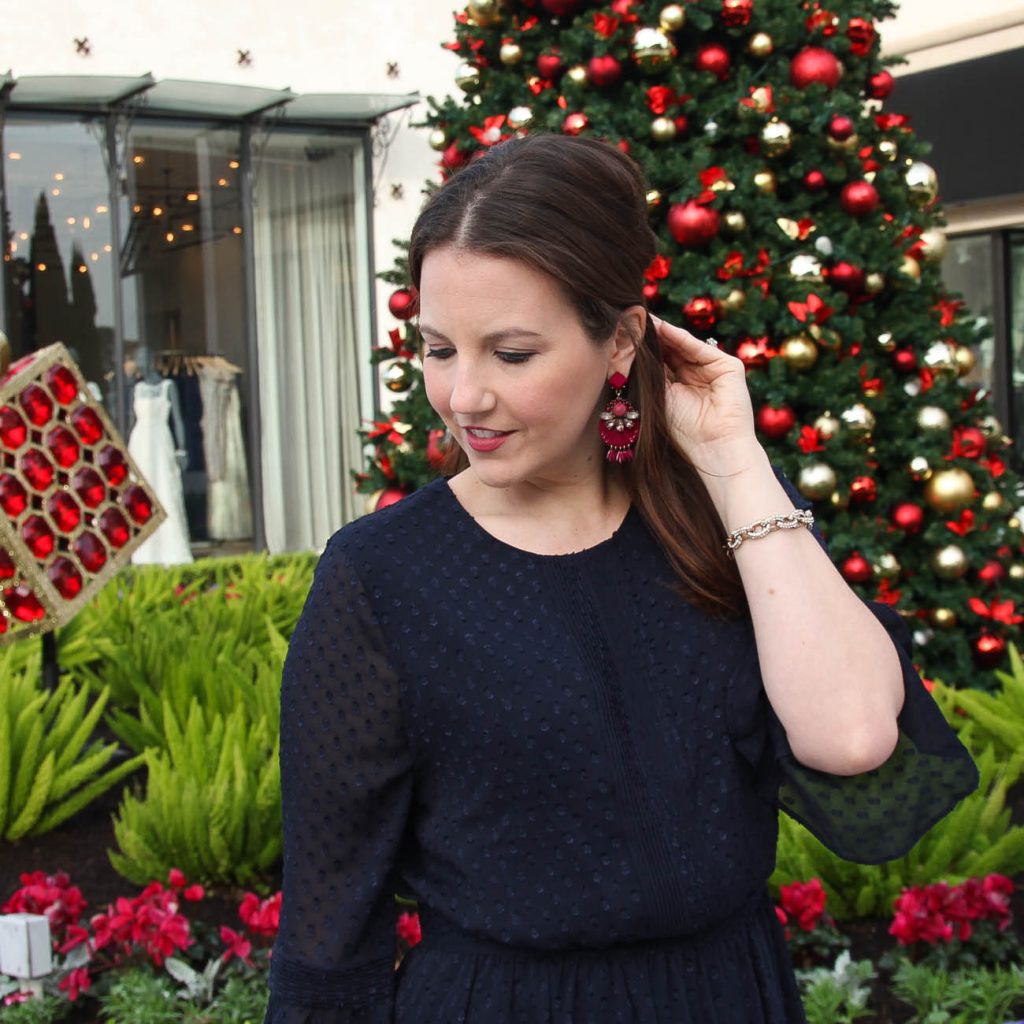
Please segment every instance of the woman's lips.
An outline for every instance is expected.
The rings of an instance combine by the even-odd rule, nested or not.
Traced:
[[[493,451],[500,447],[511,434],[511,431],[498,431],[481,428],[469,427],[463,427],[463,431],[470,446],[475,452],[488,452]]]

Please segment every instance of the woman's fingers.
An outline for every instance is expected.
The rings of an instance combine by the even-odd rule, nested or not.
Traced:
[[[715,361],[721,354],[715,346],[709,345],[686,330],[652,315],[651,319],[655,326],[662,344],[663,357],[669,365],[693,364],[704,365]]]

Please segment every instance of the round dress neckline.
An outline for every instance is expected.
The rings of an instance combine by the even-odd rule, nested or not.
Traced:
[[[593,545],[575,551],[557,554],[545,554],[518,547],[495,536],[482,526],[478,521],[461,503],[450,486],[448,477],[444,477],[439,482],[456,515],[469,523],[472,530],[492,545],[514,554],[554,562],[576,559],[597,553],[610,546],[623,535],[625,530],[637,513],[635,505],[631,502],[624,517],[611,535]]]

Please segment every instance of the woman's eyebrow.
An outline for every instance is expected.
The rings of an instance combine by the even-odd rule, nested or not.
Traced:
[[[483,337],[483,341],[489,343],[499,342],[516,337],[544,337],[540,333],[523,328],[515,327],[510,327],[489,333]],[[450,340],[441,332],[436,329],[421,323],[418,327],[420,333],[446,342]]]

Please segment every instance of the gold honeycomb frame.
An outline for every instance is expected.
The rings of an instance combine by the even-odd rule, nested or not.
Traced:
[[[57,343],[19,360],[0,376],[0,410],[13,409],[25,424],[28,436],[21,444],[10,448],[0,435],[0,474],[13,477],[29,497],[26,507],[13,518],[0,504],[0,561],[5,551],[10,563],[0,571],[0,604],[0,647],[23,637],[52,630],[67,623],[129,561],[132,554],[166,519],[166,513],[138,468],[105,410],[90,394],[86,382],[64,345]],[[72,433],[80,449],[76,463],[63,468],[51,458],[44,437],[60,425]],[[76,472],[86,467],[96,470],[106,487],[106,498],[94,508],[88,508],[70,484]],[[18,463],[31,448],[43,452],[55,466],[52,484],[41,490],[34,486]],[[70,494],[81,512],[80,521],[71,531],[60,528],[45,505],[60,490]],[[37,558],[22,533],[27,518],[41,516],[55,538],[52,552]],[[58,558],[67,558],[83,580],[80,592],[71,598],[64,597],[47,574]],[[31,384],[43,388],[54,409],[46,424],[34,425],[20,399]],[[87,531],[100,541],[107,554],[103,565],[95,573],[88,570],[73,548],[74,541]],[[78,393],[66,404],[61,403],[54,390],[45,383],[45,375],[55,366],[62,366],[74,376]],[[129,529],[129,539],[117,548],[98,525],[102,514],[116,507]],[[128,469],[124,480],[113,484],[100,467],[98,453],[109,445],[117,449]],[[97,415],[103,429],[99,439],[88,445],[71,420],[81,408],[89,408]],[[25,601],[24,595],[12,601],[11,590],[25,586],[44,609],[41,617],[28,621],[17,616],[8,603],[16,608]],[[141,524],[134,519],[123,502],[132,487],[139,487],[153,507],[149,518]]]

